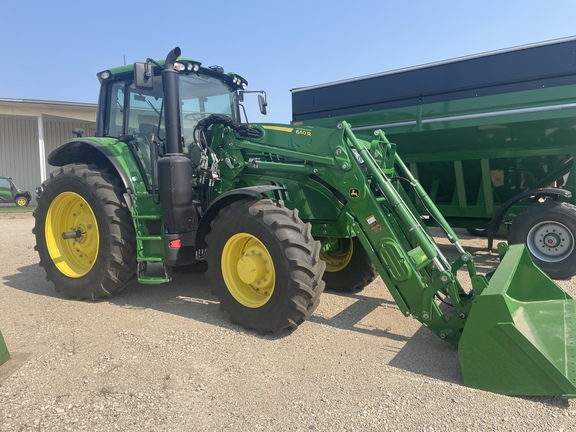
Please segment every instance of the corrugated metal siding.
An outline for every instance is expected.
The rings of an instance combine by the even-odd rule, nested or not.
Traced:
[[[54,150],[76,136],[71,132],[75,128],[82,128],[85,132],[85,136],[94,136],[95,130],[95,123],[78,120],[61,118],[59,117],[43,116],[45,153],[47,157]],[[56,168],[54,166],[50,165],[45,161],[47,175]]]
[[[37,117],[26,117],[2,115],[0,118],[0,175],[11,176],[18,187],[30,191],[33,197],[31,204],[36,204],[34,197],[35,188],[41,183],[39,166],[38,131]]]

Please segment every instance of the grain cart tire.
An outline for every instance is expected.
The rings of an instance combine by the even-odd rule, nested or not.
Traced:
[[[280,202],[276,203],[269,200],[242,199],[221,210],[211,224],[211,230],[205,239],[208,246],[207,258],[208,266],[207,275],[212,284],[212,293],[219,298],[221,310],[227,313],[232,321],[262,334],[270,332],[277,333],[287,329],[294,329],[311,315],[319,303],[319,298],[325,284],[321,278],[326,264],[319,258],[320,244],[312,238],[310,226],[299,219],[297,210],[289,210]]]
[[[118,180],[106,171],[101,171],[98,167],[78,164],[61,167],[50,174],[50,178],[43,184],[43,192],[38,201],[38,206],[34,212],[35,224],[33,231],[36,237],[36,249],[40,257],[40,265],[45,269],[48,280],[53,282],[57,291],[68,297],[83,299],[95,299],[101,297],[110,297],[130,283],[136,277],[136,239],[130,213],[122,197],[122,192]]]
[[[508,240],[510,244],[525,243],[535,264],[549,276],[555,279],[563,279],[573,277],[576,273],[576,206],[568,203],[554,202],[546,202],[541,204],[537,204],[527,209],[515,218],[509,231]]]
[[[470,235],[477,237],[487,237],[488,233],[488,230],[485,228],[466,228],[466,229]]]
[[[377,272],[368,255],[363,247],[357,237],[338,239],[337,243],[329,250],[325,251],[320,254],[320,258],[326,262],[326,270],[323,276],[326,285],[325,289],[337,292],[356,292],[360,291],[373,281],[378,276]]]

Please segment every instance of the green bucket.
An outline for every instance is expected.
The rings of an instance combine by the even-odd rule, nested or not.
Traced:
[[[0,333],[0,365],[10,359],[10,356],[1,332]]]
[[[465,386],[503,394],[515,395],[576,397],[576,302],[553,281],[534,265],[524,245],[513,245],[505,255],[485,290],[475,298],[462,334],[458,350]]]

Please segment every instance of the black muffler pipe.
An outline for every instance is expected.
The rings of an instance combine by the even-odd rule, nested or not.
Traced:
[[[167,232],[164,234],[182,234],[196,229],[198,217],[193,202],[193,173],[191,161],[182,153],[179,86],[179,74],[174,68],[174,64],[181,53],[180,47],[176,47],[166,57],[165,66],[161,73],[164,96],[165,130],[166,134],[166,154],[158,162],[158,184],[164,222]],[[169,246],[165,245],[165,249]]]
[[[164,96],[165,112],[166,152],[175,154],[182,153],[182,147],[180,141],[181,128],[180,119],[179,88],[179,74],[174,68],[174,63],[181,54],[180,48],[176,47],[167,55],[164,68],[161,73]]]

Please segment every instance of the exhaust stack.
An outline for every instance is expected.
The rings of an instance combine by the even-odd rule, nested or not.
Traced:
[[[172,239],[171,234],[184,234],[197,229],[197,214],[193,202],[193,174],[191,162],[182,152],[179,83],[179,75],[173,65],[181,53],[180,47],[176,47],[167,55],[164,69],[161,74],[164,93],[165,126],[166,134],[166,154],[158,162],[158,182],[164,223],[167,231],[165,239]]]

